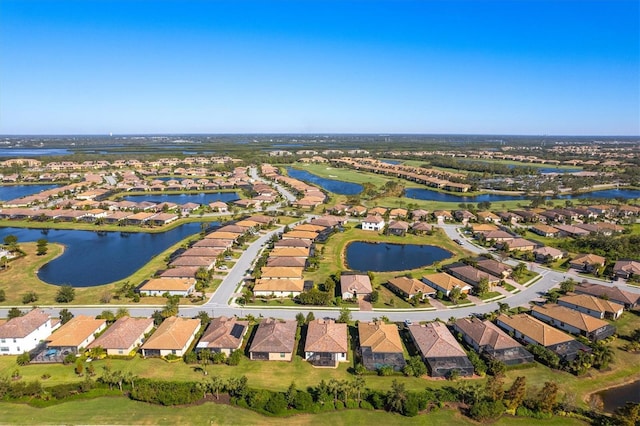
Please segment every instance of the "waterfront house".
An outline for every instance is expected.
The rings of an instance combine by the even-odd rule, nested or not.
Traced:
[[[384,219],[378,215],[373,216],[371,215],[365,218],[362,222],[362,229],[368,231],[381,231],[384,229],[385,223]]]
[[[436,290],[417,279],[402,276],[400,277],[393,278],[388,281],[389,287],[394,291],[400,294],[407,299],[411,299],[419,295],[421,299],[425,299],[428,296],[433,296],[436,294]]]
[[[187,297],[195,290],[196,278],[154,278],[145,282],[139,289],[140,294],[150,296],[162,296],[166,294],[173,296]]]
[[[369,276],[365,274],[343,273],[340,279],[340,293],[343,300],[350,299],[361,299],[368,298],[373,291]]]
[[[288,361],[292,360],[295,345],[297,326],[296,320],[283,320],[268,318],[261,321],[257,329],[254,337],[251,343],[249,353],[251,360]]]

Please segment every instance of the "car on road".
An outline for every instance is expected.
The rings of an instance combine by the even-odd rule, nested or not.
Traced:
[[[406,326],[410,326],[412,325],[412,321],[409,319],[405,319],[405,321],[404,322]]]
[[[454,239],[453,241],[457,244],[459,245],[463,245],[463,242],[462,241],[458,239]]]

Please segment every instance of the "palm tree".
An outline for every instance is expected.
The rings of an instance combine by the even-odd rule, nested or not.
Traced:
[[[333,379],[330,379],[327,386],[330,393],[332,393],[334,398],[334,404],[337,400],[338,393],[341,389],[341,384],[337,379],[331,378]]]
[[[366,384],[365,380],[362,376],[358,376],[353,379],[351,386],[356,391],[357,395],[358,405],[360,404],[361,400],[361,392],[364,388]]]
[[[407,398],[407,394],[404,383],[399,383],[395,378],[392,383],[391,389],[387,395],[387,399],[386,401],[391,411],[401,412],[404,405],[404,403]]]
[[[224,382],[219,376],[215,376],[210,379],[210,387],[216,395],[216,399],[219,399],[219,393],[224,387]]]

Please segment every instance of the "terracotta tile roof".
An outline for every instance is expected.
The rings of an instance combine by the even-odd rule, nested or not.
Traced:
[[[557,303],[564,302],[575,306],[579,306],[596,312],[605,313],[617,313],[624,309],[624,305],[620,304],[593,296],[585,294],[569,294],[559,298]]]
[[[309,224],[303,224],[295,227],[294,231],[303,231],[316,232],[320,232],[326,229],[326,227],[324,226]]]
[[[53,347],[77,347],[89,337],[96,332],[102,327],[106,325],[106,320],[102,319],[95,319],[95,318],[83,315],[77,315],[68,322],[60,327],[57,331],[47,338],[48,346]]]
[[[215,258],[210,257],[188,256],[180,256],[171,261],[169,265],[172,267],[187,266],[192,266],[210,268],[215,261]]]
[[[303,274],[303,268],[299,267],[263,267],[261,270],[261,276],[263,279],[272,278],[297,279],[301,279]]]
[[[282,240],[278,241],[274,244],[274,248],[283,248],[292,247],[309,248],[313,244],[311,241],[299,239],[285,239],[287,240]]]
[[[467,290],[471,288],[468,284],[463,281],[448,274],[444,273],[435,273],[437,274],[425,275],[423,276],[423,280],[427,281],[427,284],[431,284],[439,287],[447,291],[449,291],[456,287]]]
[[[163,278],[194,278],[197,271],[200,267],[195,267],[189,266],[191,267],[178,267],[167,269],[159,275]]]
[[[498,227],[496,225],[483,223],[481,224],[473,224],[472,227],[472,231],[475,233],[481,232],[485,232],[498,231]]]
[[[522,238],[516,238],[508,242],[509,249],[512,249],[510,250],[526,247],[533,247],[535,248],[538,244],[532,241]]]
[[[370,347],[372,352],[387,353],[403,353],[403,347],[396,324],[388,324],[381,322],[374,322],[368,323],[359,321],[358,325],[359,341],[360,347]]]
[[[377,215],[372,215],[368,216],[362,221],[368,223],[373,223],[378,224],[384,222],[384,220],[381,216]]]
[[[180,254],[181,257],[186,256],[193,256],[202,257],[215,258],[224,252],[224,248],[212,247],[193,247],[186,250]]]
[[[179,350],[184,348],[190,339],[197,331],[201,324],[200,319],[191,319],[176,317],[169,317],[162,323],[154,333],[142,346],[143,349],[162,350]]]
[[[0,325],[0,338],[23,338],[27,336],[50,320],[50,316],[43,311],[38,309],[34,309],[23,316],[14,318],[13,318]]]
[[[542,306],[534,306],[532,310],[533,315],[537,317],[536,314],[542,315],[561,322],[585,332],[591,332],[603,327],[610,325],[605,321],[575,310],[562,306],[554,304],[549,304]]]
[[[229,248],[233,246],[233,240],[229,239],[209,239],[205,238],[193,244],[193,247],[212,247]]]
[[[108,329],[88,346],[87,349],[98,347],[105,349],[126,349],[132,346],[142,336],[153,328],[153,318],[139,318],[123,317],[119,319]]]
[[[490,282],[495,282],[500,280],[500,278],[478,269],[470,265],[449,268],[450,273],[457,275],[462,278],[461,279],[470,281],[472,283],[477,283],[485,278]]]
[[[509,265],[500,262],[493,259],[483,259],[476,262],[477,268],[494,275],[499,277],[506,273],[507,274],[511,273],[512,269]]]
[[[372,292],[372,288],[369,276],[362,274],[342,274],[340,279],[341,291],[342,294],[349,292],[350,293],[356,292],[358,294],[367,294]]]
[[[543,246],[534,250],[534,254],[536,254],[540,256],[550,256],[552,257],[563,256],[564,253],[560,250],[552,247],[547,246]]]
[[[276,258],[268,257],[266,266],[271,267],[304,267],[307,261],[304,259],[293,257],[274,257]]]
[[[397,277],[389,280],[389,284],[394,287],[411,296],[416,294],[420,292],[425,295],[436,293],[436,290],[419,280],[414,278],[402,277]]]
[[[337,323],[332,320],[317,319],[309,323],[306,337],[305,352],[323,352],[344,353],[348,353],[347,325],[342,323]]]
[[[633,293],[622,290],[616,286],[611,287],[592,283],[581,283],[575,287],[574,291],[577,293],[587,294],[599,297],[606,297],[610,300],[627,304],[633,305],[638,303],[640,299],[640,294]]]
[[[236,349],[240,348],[244,336],[248,328],[248,321],[240,321],[235,317],[229,318],[222,316],[223,317],[213,318],[211,322],[204,333],[197,346],[199,348],[228,349]]]
[[[266,291],[277,292],[302,292],[304,288],[304,279],[258,279],[255,283],[253,292],[262,292]]]
[[[290,320],[284,321],[271,318],[267,318],[262,321],[258,327],[250,347],[250,352],[285,353],[292,353],[294,349],[297,324],[296,320]]]
[[[537,343],[547,347],[557,344],[574,340],[570,335],[559,330],[527,314],[520,314],[509,316],[502,314],[496,320],[505,324],[521,333]]]
[[[298,247],[276,247],[270,252],[269,256],[273,258],[278,257],[297,257],[304,258],[309,257],[310,252],[310,248]],[[295,241],[300,241],[298,240],[292,240]],[[287,241],[286,239],[282,241]]]
[[[491,322],[487,320],[483,321],[475,317],[470,318],[461,318],[455,321],[456,327],[466,335],[480,347],[488,347],[492,350],[508,349],[522,346],[520,344]]]
[[[234,240],[242,234],[238,233],[226,232],[221,232],[215,231],[205,236],[205,239],[214,239],[231,240],[236,241]]]
[[[436,321],[425,325],[417,324],[411,324],[408,328],[420,352],[424,358],[449,357],[466,357],[466,353],[451,333],[444,324]]]
[[[290,238],[299,239],[314,240],[317,238],[318,234],[317,232],[309,231],[303,231],[293,230],[282,235],[283,240],[284,239],[292,239]]]
[[[596,264],[601,265],[605,265],[605,258],[601,256],[593,254],[580,254],[569,263],[576,264],[585,264],[594,265]]]
[[[620,260],[615,263],[613,270],[615,272],[624,272],[635,275],[640,275],[640,262],[631,260]]]
[[[196,282],[195,278],[155,278],[148,281],[142,286],[140,287],[139,291],[185,291],[191,288]]]

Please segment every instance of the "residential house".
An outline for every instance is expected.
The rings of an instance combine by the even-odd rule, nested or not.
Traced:
[[[535,256],[537,262],[542,262],[553,261],[561,259],[564,255],[564,252],[558,249],[552,247],[545,246],[537,248],[533,252]]]
[[[469,221],[476,221],[477,217],[473,214],[470,212],[466,210],[457,210],[455,211],[454,212],[454,216],[457,220],[465,223]]]
[[[438,321],[426,324],[413,324],[408,327],[409,333],[414,344],[420,353],[422,358],[429,368],[431,376],[436,377],[447,377],[455,370],[462,376],[469,376],[473,375],[474,369],[464,350],[444,324]]]
[[[480,270],[470,265],[465,265],[463,266],[459,266],[448,268],[447,273],[475,287],[479,285],[480,281],[486,279],[490,286],[496,285],[500,282],[501,278],[496,276]]]
[[[628,279],[632,277],[640,277],[640,262],[632,260],[617,260],[613,268],[613,271],[616,276],[624,279]]]
[[[555,353],[562,359],[567,361],[571,361],[577,357],[579,351],[584,351],[589,352],[590,350],[587,346],[579,342],[569,335],[527,314],[518,314],[510,316],[501,313],[496,320],[497,325],[509,333],[513,333],[515,338],[527,344],[538,344],[545,347]]]
[[[472,287],[463,281],[457,278],[446,273],[435,273],[437,274],[425,275],[422,277],[422,281],[437,291],[441,291],[445,296],[449,296],[450,293],[453,288],[456,287],[460,288],[461,293],[469,293]]]
[[[522,251],[520,252],[529,251],[534,251],[538,244],[529,240],[521,238],[516,238],[512,240],[505,243],[509,249],[509,251]]]
[[[591,340],[600,340],[608,337],[612,335],[616,332],[616,328],[605,321],[573,309],[556,304],[549,304],[541,306],[534,306],[531,312],[531,315],[558,328],[573,334],[581,335]]]
[[[406,209],[400,208],[395,208],[390,210],[389,215],[390,218],[405,218],[408,216],[408,212]]]
[[[186,354],[194,340],[196,335],[200,329],[201,325],[200,319],[191,319],[172,316],[164,320],[154,333],[141,347],[143,357],[162,357],[170,355],[174,355],[180,357]]]
[[[348,339],[347,324],[341,323],[337,323],[333,320],[327,319],[317,319],[308,323],[304,352],[305,350],[305,359],[315,366],[328,367],[337,367],[339,362],[347,362],[348,344]]]
[[[417,296],[424,300],[428,296],[435,296],[436,290],[417,279],[401,276],[389,280],[388,283],[392,290],[403,295],[406,299],[411,299]]]
[[[195,291],[196,278],[154,278],[147,281],[138,289],[140,294],[150,296],[162,296],[165,294],[172,296],[186,297]]]
[[[498,243],[509,242],[515,239],[515,236],[505,231],[500,230],[491,231],[478,232],[483,236],[485,240],[494,243]]]
[[[429,216],[429,211],[421,209],[411,210],[411,218],[416,221],[423,221],[428,220]]]
[[[578,237],[588,235],[591,233],[589,231],[573,225],[567,225],[559,224],[554,226],[559,230],[559,236],[563,237],[565,236],[574,237]]]
[[[404,352],[403,347],[396,324],[387,324],[381,321],[368,323],[361,321],[358,325],[359,350],[362,363],[368,370],[376,370],[384,366],[389,366],[399,372],[405,365]]]
[[[509,277],[512,273],[512,268],[508,265],[495,260],[494,259],[480,258],[475,264],[476,268],[492,275],[498,277],[505,279]]]
[[[129,355],[139,347],[143,343],[145,336],[154,328],[154,322],[152,318],[134,318],[126,316],[120,318],[86,348],[89,349],[100,347],[106,351],[107,355],[125,356]]]
[[[293,279],[282,278],[284,279],[257,279],[254,285],[253,292],[255,296],[270,297],[294,297],[299,296],[304,289],[304,282],[303,278]]]
[[[432,213],[437,221],[440,222],[452,221],[454,218],[452,214],[448,211],[444,210],[437,210]]]
[[[489,211],[480,211],[482,212],[478,212],[476,216],[477,216],[479,220],[483,222],[500,223],[500,217],[493,213]]]
[[[29,352],[37,348],[40,343],[50,336],[54,328],[50,316],[40,309],[33,309],[23,316],[12,318],[0,325],[0,355],[19,355],[25,352]]]
[[[354,299],[364,299],[369,297],[373,291],[369,276],[365,274],[342,273],[340,280],[340,284],[342,299],[344,300],[353,298]]]
[[[367,216],[363,221],[361,226],[363,230],[370,231],[381,231],[384,229],[385,223],[384,219],[378,215],[373,216]]]
[[[626,309],[632,309],[638,306],[640,302],[640,294],[630,292],[623,290],[616,286],[608,286],[592,283],[584,282],[574,287],[574,292],[580,294],[586,294],[612,301],[624,305]]]
[[[391,221],[388,226],[387,229],[387,233],[391,235],[402,236],[404,236],[407,232],[409,228],[409,224],[407,222],[401,221],[397,220],[399,221]]]
[[[616,320],[621,316],[624,310],[624,305],[597,297],[585,294],[568,294],[565,296],[560,297],[557,301],[558,305],[573,309],[600,319],[607,319]]]
[[[592,273],[596,271],[605,264],[605,258],[601,256],[593,254],[581,254],[569,262],[571,267],[572,268],[582,272]]]
[[[507,365],[515,365],[533,362],[534,358],[522,345],[512,338],[493,323],[487,320],[481,320],[476,317],[457,319],[454,324],[454,329],[461,334],[465,342],[478,353],[484,354],[490,358],[497,360]]]
[[[266,318],[259,324],[249,350],[250,360],[257,360],[284,361],[291,361],[293,356],[297,329],[297,323],[294,319],[285,321],[271,318]]]
[[[104,330],[107,326],[106,320],[102,319],[97,319],[83,315],[77,315],[68,322],[60,327],[57,331],[46,338],[48,348],[56,350],[61,353],[71,353],[76,354],[80,353],[82,348],[86,348],[91,343],[95,340],[97,334]]]
[[[212,319],[196,346],[196,351],[205,350],[209,350],[216,353],[223,353],[228,356],[234,351],[240,349],[245,335],[246,335],[249,325],[249,321],[241,321],[234,317],[229,318],[223,316]]]
[[[557,228],[549,225],[543,224],[538,224],[529,228],[530,231],[536,234],[540,235],[544,237],[558,237],[560,234],[560,230]]]
[[[302,279],[303,275],[303,268],[299,267],[266,267],[266,266],[261,269],[261,279],[265,280],[276,279],[280,280],[285,279],[291,280]]]

